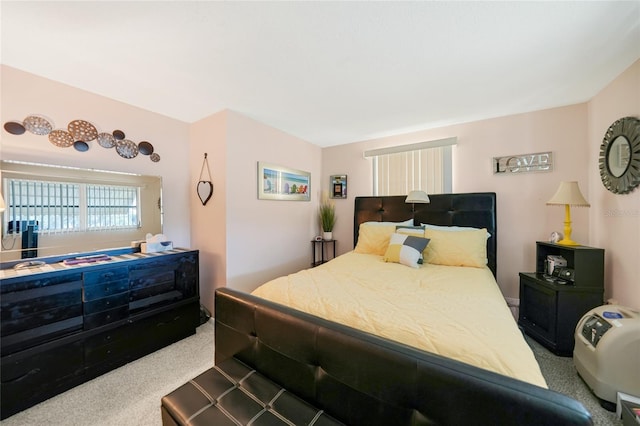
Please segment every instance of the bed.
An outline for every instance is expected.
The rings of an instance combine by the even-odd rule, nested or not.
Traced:
[[[354,250],[317,267],[272,280],[253,291],[253,295],[332,321],[388,339],[542,387],[546,384],[536,360],[516,324],[495,280],[497,267],[496,256],[497,227],[496,216],[496,197],[494,193],[432,194],[430,204],[406,204],[404,196],[378,197],[357,197],[355,201],[354,222]]]

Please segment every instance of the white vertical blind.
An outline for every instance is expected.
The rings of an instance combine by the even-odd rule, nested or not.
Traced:
[[[25,180],[12,179],[8,181],[7,207],[9,228],[14,232],[22,232],[26,226],[33,225],[37,226],[39,232],[69,231],[78,229],[79,221],[79,185],[75,184]]]
[[[438,147],[411,151],[386,154],[374,156],[373,166],[374,170],[374,195],[402,195],[407,194],[412,190],[422,190],[434,195],[445,192],[444,165],[444,147]]]

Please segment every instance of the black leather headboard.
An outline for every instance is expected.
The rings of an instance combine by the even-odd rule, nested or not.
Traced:
[[[435,225],[454,226],[469,226],[479,228],[486,228],[491,235],[487,242],[487,252],[488,266],[496,277],[497,275],[497,221],[496,194],[491,192],[477,193],[442,194],[429,195],[430,203],[426,204],[417,204],[405,203],[406,196],[355,197],[354,222],[354,248],[357,243],[360,223],[371,221],[401,221],[413,218],[414,224],[427,223]],[[412,210],[415,205],[415,211]]]
[[[464,425],[539,426],[544,425],[585,426],[592,425],[591,415],[579,402],[565,395],[448,358],[416,349],[244,293],[226,288],[215,290],[215,364],[233,356],[286,389],[346,424],[353,425],[451,426]]]

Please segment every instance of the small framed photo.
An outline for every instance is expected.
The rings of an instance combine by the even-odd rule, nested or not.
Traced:
[[[293,201],[310,201],[310,172],[287,168],[272,164],[263,162],[258,162],[258,199]]]
[[[331,198],[347,198],[347,175],[331,175],[330,178],[330,182]]]

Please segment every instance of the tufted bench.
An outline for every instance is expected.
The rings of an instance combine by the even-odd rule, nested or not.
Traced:
[[[162,398],[162,425],[297,425],[332,426],[342,424],[324,412],[312,406],[234,358],[229,358],[198,376]]]

